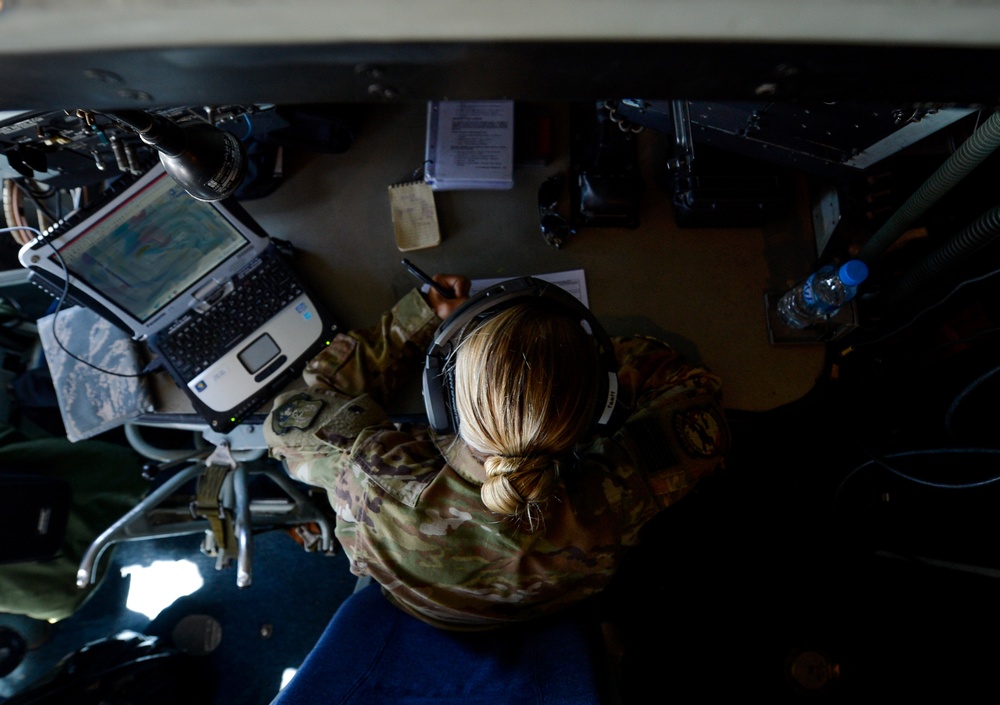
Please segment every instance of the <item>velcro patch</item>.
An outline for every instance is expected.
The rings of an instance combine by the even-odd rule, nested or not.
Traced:
[[[290,398],[272,413],[271,418],[272,431],[280,436],[293,429],[308,430],[324,406],[324,401],[312,398],[304,392]]]
[[[713,406],[703,406],[679,410],[672,416],[676,436],[688,455],[695,457],[711,458],[720,456],[727,451],[729,445],[727,427],[718,409]]]

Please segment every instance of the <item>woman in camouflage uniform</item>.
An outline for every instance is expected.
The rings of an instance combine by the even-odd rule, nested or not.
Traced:
[[[293,478],[325,489],[337,517],[336,535],[358,576],[370,575],[395,605],[430,624],[447,629],[487,629],[538,617],[575,604],[604,590],[644,523],[691,491],[699,479],[720,467],[729,444],[718,376],[686,360],[665,343],[643,336],[613,339],[618,365],[619,402],[628,406],[628,419],[612,436],[591,433],[598,366],[575,321],[522,303],[486,320],[459,344],[455,362],[455,401],[460,422],[458,434],[439,435],[425,425],[395,425],[383,409],[398,387],[421,370],[423,355],[439,323],[468,297],[467,278],[440,274],[435,279],[457,294],[454,299],[411,291],[373,328],[341,335],[304,370],[307,391],[288,392],[277,398],[265,429],[272,456],[283,461]]]

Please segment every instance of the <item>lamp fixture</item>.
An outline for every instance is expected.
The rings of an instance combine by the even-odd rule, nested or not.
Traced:
[[[158,151],[160,160],[168,174],[193,197],[202,201],[217,201],[232,195],[244,180],[247,169],[247,159],[244,146],[236,136],[204,121],[180,125],[165,117],[138,110],[116,110],[100,112],[122,126],[137,133],[141,140]]]

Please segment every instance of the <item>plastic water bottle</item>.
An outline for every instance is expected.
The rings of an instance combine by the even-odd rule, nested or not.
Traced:
[[[850,260],[842,265],[826,265],[811,275],[803,282],[786,293],[778,302],[776,308],[779,318],[790,328],[801,329],[820,323],[834,316],[844,304],[853,299],[857,292],[857,287],[868,277],[868,267],[862,260]]]

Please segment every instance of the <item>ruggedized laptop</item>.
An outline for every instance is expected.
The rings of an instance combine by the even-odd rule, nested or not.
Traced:
[[[270,238],[234,200],[205,203],[190,196],[158,165],[142,176],[120,186],[99,205],[58,224],[53,231],[22,247],[18,260],[30,270],[29,278],[59,297],[69,274],[70,297],[121,327],[159,356],[172,376],[213,430],[226,433],[278,393],[300,372],[304,363],[330,342],[337,327],[307,291]]]

